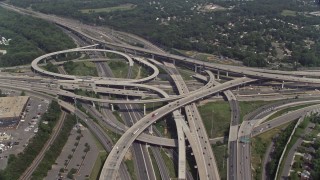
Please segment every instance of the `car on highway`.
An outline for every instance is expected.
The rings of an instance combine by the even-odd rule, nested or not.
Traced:
[[[156,117],[154,116],[158,115],[158,112],[157,112],[153,114],[152,113],[152,117]]]

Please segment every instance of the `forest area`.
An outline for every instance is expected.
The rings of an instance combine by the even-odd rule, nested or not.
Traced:
[[[92,1],[76,0],[57,0],[53,1],[27,0],[23,1],[17,0],[10,0],[12,4],[23,7],[28,7],[41,12],[75,18],[93,25],[105,25],[118,30],[129,32],[139,35],[168,50],[190,50],[218,55],[223,58],[230,58],[242,61],[244,65],[257,67],[274,66],[278,67],[280,63],[291,64],[296,68],[300,66],[320,66],[320,39],[319,32],[320,18],[309,13],[320,10],[319,6],[314,0],[304,0],[300,1],[290,0],[275,0],[233,1],[211,0],[166,0],[150,1],[128,0],[110,0],[106,1],[100,0]]]
[[[11,66],[24,65],[30,63],[34,59],[39,56],[47,53],[61,50],[75,47],[75,45],[71,38],[70,38],[60,29],[56,26],[45,21],[27,16],[25,16],[0,8],[0,34],[1,38],[5,38],[7,40],[12,39],[6,44],[0,44],[0,50],[6,50],[6,54],[0,56],[0,67],[6,67]]]

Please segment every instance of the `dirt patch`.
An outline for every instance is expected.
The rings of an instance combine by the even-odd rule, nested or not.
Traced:
[[[132,153],[130,148],[125,155],[124,159],[125,157],[125,160],[132,160]]]

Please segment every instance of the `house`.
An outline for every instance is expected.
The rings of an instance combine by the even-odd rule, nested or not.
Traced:
[[[309,162],[311,162],[312,158],[312,155],[308,153],[304,153],[304,156],[303,157],[304,161]]]
[[[0,54],[4,55],[8,52],[6,50],[0,50]]]
[[[312,147],[307,147],[309,148],[305,148],[306,152],[313,154],[317,151]]]
[[[310,178],[310,172],[306,170],[304,170],[301,174],[301,180],[309,180]]]

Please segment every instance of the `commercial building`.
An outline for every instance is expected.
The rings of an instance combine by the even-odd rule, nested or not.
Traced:
[[[0,100],[0,128],[4,128],[13,127],[17,126],[23,115],[23,111],[24,111],[27,105],[29,98],[28,96],[16,96],[14,97],[1,97]]]

